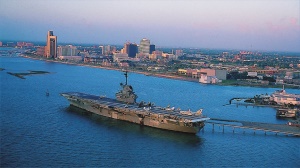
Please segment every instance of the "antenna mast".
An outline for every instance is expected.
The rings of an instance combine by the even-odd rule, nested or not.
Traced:
[[[125,85],[127,85],[127,82],[128,74],[126,70],[124,74],[125,75],[126,81]]]

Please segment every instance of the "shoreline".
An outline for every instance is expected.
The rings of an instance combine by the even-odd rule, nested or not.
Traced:
[[[20,57],[27,58],[36,60],[40,60],[42,61],[58,63],[70,65],[80,66],[84,66],[89,67],[103,69],[108,70],[123,71],[123,69],[110,67],[106,67],[93,65],[78,63],[65,62],[61,61],[54,60],[50,60],[42,58],[33,57],[24,55],[23,55]],[[198,79],[189,78],[185,77],[170,75],[159,73],[153,73],[140,71],[127,69],[128,72],[136,73],[145,75],[146,76],[152,76],[156,77],[172,79],[186,81],[199,83],[198,80]]]
[[[159,73],[147,72],[140,71],[127,69],[127,71],[133,73],[142,74],[146,76],[152,76],[156,77],[163,78],[178,80],[202,84],[204,84],[199,82],[199,79],[191,78],[180,76],[171,75]],[[92,65],[80,63],[65,62],[56,60],[50,60],[43,58],[33,57],[26,55],[20,55],[21,57],[26,58],[37,60],[41,60],[42,61],[58,63],[71,65],[80,66],[84,66],[88,67],[97,68],[108,70],[124,71],[123,70],[123,69],[111,67],[107,67]],[[282,85],[251,85],[231,84],[217,83],[213,85],[222,86],[236,86],[247,87],[266,88],[282,88]],[[285,83],[285,87],[289,89],[300,89],[300,86],[290,86],[286,84]]]

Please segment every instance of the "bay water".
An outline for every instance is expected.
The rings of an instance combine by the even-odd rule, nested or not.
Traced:
[[[62,97],[59,93],[73,91],[105,96],[114,98],[115,94],[120,88],[120,83],[125,81],[123,72],[119,71],[49,62],[14,56],[1,56],[0,61],[0,67],[6,70],[0,71],[1,87],[0,93],[1,109],[1,133],[1,167],[300,167],[300,138],[296,137],[260,132],[255,133],[251,130],[237,130],[233,133],[232,128],[225,128],[224,134],[221,127],[216,126],[213,133],[211,124],[207,124],[204,129],[195,135],[162,130],[107,118],[87,114],[78,109],[69,107],[68,101]],[[288,121],[276,119],[276,110],[268,107],[261,107],[226,105],[232,97],[252,97],[258,94],[272,93],[279,89],[271,88],[237,87],[231,86],[204,85],[199,83],[162,78],[129,72],[129,82],[138,96],[138,101],[152,102],[159,106],[174,106],[182,109],[195,111],[202,107],[204,115],[211,118],[216,118],[282,124]],[[7,72],[28,72],[28,70],[47,71],[51,73],[27,76],[23,79],[8,74]],[[287,92],[300,94],[300,90],[292,89],[286,89]],[[46,96],[47,90],[51,95]]]

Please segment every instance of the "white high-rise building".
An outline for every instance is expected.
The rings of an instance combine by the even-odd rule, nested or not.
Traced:
[[[77,56],[78,51],[77,50],[76,46],[68,45],[66,46],[61,46],[57,47],[57,50],[58,56]]]
[[[144,38],[140,41],[139,50],[138,48],[139,52],[139,53],[148,54],[150,53],[150,40],[145,38]]]

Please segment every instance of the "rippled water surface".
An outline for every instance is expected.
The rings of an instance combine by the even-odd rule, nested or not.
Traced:
[[[215,127],[215,132],[212,132],[212,126],[207,124],[204,130],[195,135],[191,135],[161,130],[142,126],[130,123],[87,114],[77,109],[71,108],[66,100],[58,94],[62,92],[76,91],[111,97],[118,91],[120,82],[125,82],[122,72],[81,66],[69,65],[15,57],[0,57],[0,68],[5,68],[4,72],[0,70],[1,87],[1,167],[64,167],[82,166],[93,167],[236,167],[300,167],[300,139],[295,137],[258,132],[237,130],[233,134],[231,128],[225,128],[225,133],[221,133],[223,128]],[[266,93],[270,94],[276,90],[272,88],[258,88],[204,85],[197,83],[160,78],[129,73],[129,81],[138,95],[138,101],[144,100],[153,102],[157,105],[164,106],[170,105],[185,109],[189,108],[194,111],[200,108],[204,108],[204,114],[212,118],[231,119],[284,124],[287,120],[277,120],[275,116],[275,110],[271,108],[235,106],[235,105],[224,106],[233,97],[252,97],[257,94]],[[29,70],[49,71],[49,74],[26,76],[24,80],[8,74],[6,72],[25,72]],[[287,89],[287,92],[300,94],[300,90]],[[44,96],[48,89],[50,96]]]

